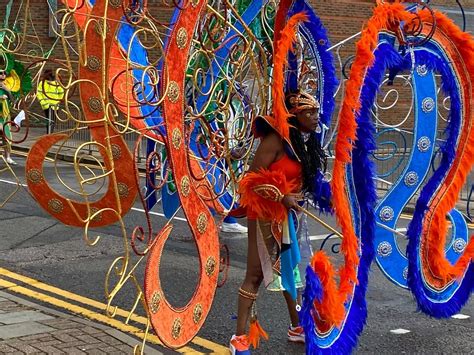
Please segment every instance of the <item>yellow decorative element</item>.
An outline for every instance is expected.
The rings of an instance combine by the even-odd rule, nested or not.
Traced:
[[[193,314],[193,320],[195,324],[199,323],[199,322],[202,318],[203,312],[203,308],[201,304],[199,303],[194,307]]]
[[[210,256],[207,260],[206,262],[205,269],[206,275],[210,277],[214,272],[215,270],[216,265],[216,261],[214,257]]]
[[[178,84],[174,81],[170,81],[169,83],[168,90],[168,94],[167,94],[169,99],[172,103],[176,103],[179,99],[180,95],[180,89]]]
[[[87,67],[92,71],[97,71],[101,69],[101,61],[98,57],[93,55],[89,55],[87,58]]]
[[[191,0],[191,4],[193,8],[196,8],[198,6],[199,2],[199,0]]]
[[[114,160],[118,160],[121,156],[121,150],[120,146],[116,144],[112,144],[111,149],[112,156]]]
[[[154,292],[150,303],[150,311],[154,314],[156,314],[158,311],[160,307],[161,301],[161,297],[159,293],[158,292]]]
[[[95,97],[91,97],[88,101],[88,103],[89,107],[92,112],[97,113],[101,112],[103,109],[102,102],[99,98]]]
[[[188,176],[183,176],[181,180],[181,190],[184,197],[186,197],[189,195],[190,189],[190,181]]]
[[[198,217],[197,220],[197,227],[198,231],[202,234],[206,231],[207,227],[207,218],[204,212],[201,212]]]
[[[182,328],[182,322],[180,318],[176,318],[173,323],[172,330],[172,335],[174,339],[176,339],[180,336]]]
[[[254,186],[253,191],[260,196],[271,201],[277,202],[281,202],[284,197],[284,196],[279,189],[275,185],[269,184],[261,184],[261,185]]]
[[[172,142],[173,146],[175,149],[179,149],[181,144],[182,138],[180,130],[178,128],[174,128],[172,134]]]
[[[5,79],[4,84],[10,92],[17,92],[19,91],[21,86],[21,82],[19,77],[15,70],[12,69],[10,72],[9,76]]]
[[[123,198],[127,197],[129,193],[129,189],[127,185],[124,183],[119,183],[117,184],[119,196]]]
[[[62,212],[64,207],[62,202],[59,200],[54,198],[48,201],[48,208],[55,213],[59,213]]]
[[[37,184],[42,182],[43,181],[43,177],[42,172],[41,172],[37,169],[30,169],[27,174],[27,179],[34,184]]]
[[[187,32],[185,28],[181,27],[177,32],[176,39],[177,45],[179,49],[183,49],[185,48],[187,44],[188,38]]]

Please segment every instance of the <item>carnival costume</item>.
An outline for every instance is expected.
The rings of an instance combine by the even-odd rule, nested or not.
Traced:
[[[274,75],[272,88],[273,108],[273,116],[257,117],[254,123],[254,136],[261,137],[271,130],[276,131],[283,141],[284,147],[284,152],[283,156],[269,165],[267,169],[262,168],[257,171],[247,172],[239,184],[240,202],[241,206],[246,209],[248,219],[256,220],[257,232],[257,246],[263,277],[264,284],[269,290],[280,291],[287,291],[295,301],[298,287],[302,287],[298,266],[301,260],[301,256],[296,232],[298,219],[296,211],[288,210],[281,202],[286,195],[292,195],[299,201],[303,202],[302,179],[302,167],[300,159],[295,152],[291,144],[289,118],[301,111],[319,109],[319,103],[309,94],[302,92],[291,93],[285,98],[283,86],[284,78],[284,70],[287,54],[291,50],[296,37],[296,30],[299,23],[308,19],[304,13],[298,13],[289,19],[288,23],[282,31],[278,46],[274,56]],[[255,309],[256,294],[240,288],[239,292],[240,296],[254,301],[251,310],[251,321],[248,340],[256,348],[259,342],[259,337],[268,338],[258,322]]]
[[[146,1],[90,0],[79,6],[77,0],[63,0],[68,17],[73,15],[83,32],[77,52],[85,55],[76,63],[67,58],[68,77],[79,78],[65,87],[65,108],[76,129],[87,129],[104,162],[102,179],[108,179],[107,191],[95,200],[81,190],[72,198],[62,195],[44,179],[43,164],[52,145],[71,138],[71,131],[41,137],[32,148],[26,163],[26,180],[33,197],[50,214],[67,225],[91,228],[121,222],[139,194],[146,212],[156,204],[155,192],[174,191],[163,196],[164,214],[171,220],[158,232],[153,229],[147,212],[148,234],[138,225],[130,239],[124,231],[124,255],[113,262],[106,279],[107,312],[114,313],[118,293],[132,282],[136,297],[131,297],[131,317],[141,299],[146,315],[145,342],[151,328],[165,346],[176,349],[194,341],[209,313],[217,287],[225,281],[229,260],[224,258],[212,209],[222,215],[232,212],[240,201],[259,225],[260,249],[269,287],[296,294],[298,250],[294,241],[295,220],[280,201],[285,194],[300,193],[302,169],[305,188],[308,184],[306,154],[300,164],[291,144],[297,130],[290,130],[288,121],[293,107],[314,103],[302,93],[287,97],[288,105],[284,105],[284,92],[294,92],[312,81],[318,89],[311,92],[320,104],[321,135],[327,145],[335,137],[331,190],[324,184],[322,174],[315,175],[310,198],[322,211],[332,205],[323,194],[332,191],[338,230],[332,232],[342,238],[339,249],[343,262],[335,267],[323,250],[315,254],[308,271],[299,320],[304,329],[307,354],[347,354],[354,348],[367,320],[366,294],[371,263],[375,259],[387,277],[396,284],[412,291],[420,310],[434,317],[449,317],[458,312],[468,300],[474,287],[474,239],[469,237],[466,220],[453,208],[474,161],[474,135],[472,89],[474,77],[473,36],[458,29],[447,17],[426,7],[428,2],[404,5],[399,1],[378,1],[373,15],[360,35],[355,58],[341,66],[341,91],[337,87],[333,57],[347,41],[331,46],[321,21],[306,0],[249,0],[217,2],[192,1],[187,7],[174,2],[173,22],[162,26],[151,15]],[[398,128],[391,123],[382,125],[375,106],[383,84],[401,75],[407,79],[413,92],[414,131],[407,166],[382,199],[375,183],[380,178],[374,160],[380,135]],[[185,307],[175,307],[162,287],[163,249],[173,230],[172,220],[181,207],[199,254],[198,285]],[[255,134],[265,125],[278,133],[285,145],[285,155],[265,170],[249,173],[241,182],[241,169],[247,166],[253,144],[252,119],[266,113],[272,100],[273,116],[256,119]],[[130,124],[139,135],[136,148],[144,136],[150,139],[147,162],[147,194],[143,196],[134,158],[122,136],[130,131]],[[397,241],[400,232],[396,225],[404,206],[416,196],[415,212],[406,234],[408,244],[406,256]],[[140,38],[155,38],[163,58],[148,57],[149,43],[141,43]],[[67,106],[77,88],[81,100],[80,121]],[[157,142],[165,143],[167,164],[154,165]],[[309,20],[298,27],[298,50],[291,54],[293,31],[305,11]],[[345,91],[337,122],[330,123],[335,107],[334,94]],[[249,339],[255,344],[264,332],[253,317]],[[437,113],[442,91],[450,110],[448,120]],[[254,303],[258,294],[241,289],[240,296]],[[142,257],[148,258],[143,277],[137,275]],[[437,132],[438,116],[444,121],[445,134]],[[447,233],[446,215],[453,221],[453,233]],[[163,174],[161,185],[153,180],[159,169]],[[115,113],[119,111],[127,118],[122,132],[122,122]],[[273,73],[272,98],[269,94],[269,73]],[[233,187],[240,181],[241,201]],[[141,258],[135,263],[131,262],[132,251]],[[273,47],[273,68],[267,63]],[[81,185],[92,182],[81,178]]]
[[[9,153],[11,150],[11,143],[12,139],[11,128],[11,107],[13,104],[13,100],[19,98],[20,94],[25,94],[29,92],[32,86],[29,72],[25,70],[24,66],[13,57],[13,55],[5,53],[3,55],[3,59],[5,63],[5,68],[0,68],[7,76],[3,83],[6,89],[0,88],[0,128],[3,144]],[[13,161],[10,159],[9,164]]]

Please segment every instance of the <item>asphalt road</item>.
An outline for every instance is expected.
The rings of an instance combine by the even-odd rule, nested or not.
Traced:
[[[104,277],[114,259],[123,255],[123,239],[120,227],[111,226],[95,231],[92,235],[101,235],[101,239],[96,246],[89,246],[84,242],[82,229],[64,226],[51,217],[38,206],[23,187],[14,196],[0,211],[0,266],[23,275],[29,276],[71,292],[104,302]],[[409,292],[397,287],[388,281],[374,264],[372,269],[367,297],[369,312],[367,322],[355,353],[366,354],[394,354],[407,353],[442,354],[466,354],[474,352],[473,327],[472,319],[473,313],[472,301],[465,306],[462,312],[471,318],[438,320],[417,312],[415,303]],[[184,221],[177,220],[170,238],[166,245],[162,262],[161,278],[167,298],[174,306],[184,306],[192,294],[198,278],[199,263],[195,247]],[[231,266],[226,284],[217,290],[211,312],[199,336],[225,346],[234,330],[237,295],[237,290],[244,276],[245,268],[246,241],[245,236],[221,233],[221,241],[229,246]],[[286,332],[289,322],[283,298],[280,294],[262,291],[258,303],[259,318],[270,336],[270,341],[264,342],[256,353],[267,354],[304,354],[304,346],[287,343]],[[142,207],[137,203],[136,210],[132,210],[124,219],[128,234],[138,225],[144,226],[146,221],[143,213],[138,210]],[[123,308],[131,308],[134,291],[127,285],[117,296],[115,304]],[[4,200],[14,186],[6,182],[14,180],[6,171],[0,174],[0,201]],[[72,181],[74,176],[70,166],[61,164],[64,181]],[[24,184],[24,158],[15,158],[20,165],[14,169]],[[156,231],[166,222],[160,215],[152,215],[152,222]],[[310,235],[317,236],[327,233],[319,227],[310,222]],[[57,187],[59,182],[52,178],[54,170],[48,166],[45,171],[48,180]],[[411,331],[405,334],[395,334],[390,331],[401,328]],[[322,241],[315,236],[312,247],[319,249]],[[143,276],[143,261],[137,268],[137,275]],[[324,249],[330,253],[331,245],[338,240],[330,240]]]

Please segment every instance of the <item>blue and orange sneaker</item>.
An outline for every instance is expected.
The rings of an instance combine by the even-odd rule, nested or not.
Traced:
[[[290,325],[289,329],[288,330],[288,341],[298,343],[305,343],[305,335],[303,327],[300,326],[294,327]]]
[[[229,347],[232,355],[249,355],[251,354],[250,349],[250,344],[249,344],[247,335],[243,335],[239,336],[233,335],[230,341],[230,345]]]

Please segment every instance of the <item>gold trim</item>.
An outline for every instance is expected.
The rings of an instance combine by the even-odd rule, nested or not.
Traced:
[[[205,213],[203,212],[201,212],[198,217],[197,220],[197,227],[198,231],[202,234],[206,231],[207,227],[207,218]]]
[[[122,198],[123,198],[127,197],[129,193],[129,189],[127,184],[123,183],[119,183],[117,184],[119,196]]]
[[[119,8],[122,4],[122,0],[109,0],[110,5],[115,8]]]
[[[183,49],[186,47],[188,39],[188,35],[186,29],[183,27],[181,27],[177,32],[176,38],[176,42],[179,49]]]
[[[191,4],[193,8],[196,8],[198,5],[200,0],[191,0]]]
[[[209,256],[206,262],[205,269],[206,275],[209,277],[214,273],[216,265],[216,262],[213,256]]]
[[[52,211],[56,213],[58,213],[62,212],[64,208],[63,203],[59,200],[54,198],[48,201],[48,208]]]
[[[41,171],[37,169],[30,169],[27,174],[27,178],[30,182],[34,184],[38,184],[42,182],[43,180],[43,175]]]
[[[184,197],[188,197],[188,196],[190,192],[190,180],[188,176],[186,175],[182,177],[181,182],[181,187],[182,193]]]
[[[96,33],[100,36],[102,36],[103,26],[104,22],[105,24],[105,29],[106,33],[109,33],[110,31],[110,27],[108,23],[104,19],[100,19],[96,21],[94,27]]]
[[[118,160],[121,156],[121,150],[120,146],[116,144],[112,144],[111,149],[112,156],[114,160]]]
[[[180,95],[180,89],[178,83],[174,81],[170,81],[169,84],[168,89],[168,93],[167,95],[169,99],[172,103],[176,103],[179,99]]]
[[[101,61],[98,57],[93,55],[89,55],[87,58],[87,68],[92,71],[97,71],[101,69]]]
[[[182,322],[180,318],[176,318],[173,323],[172,328],[172,333],[173,339],[177,339],[181,334],[182,326]]]
[[[99,209],[95,207],[91,207],[90,212],[91,217],[92,215],[96,214],[91,220],[91,221],[98,222],[102,220],[102,213],[95,214],[99,211]]]
[[[203,308],[201,304],[199,303],[194,307],[193,314],[193,320],[195,324],[199,323],[199,322],[202,318],[203,312]]]
[[[158,292],[154,292],[152,296],[152,298],[150,302],[150,311],[154,314],[156,314],[158,311],[160,307],[161,301],[161,296]]]
[[[103,109],[102,103],[100,99],[96,97],[91,97],[90,99],[89,97],[88,104],[89,108],[92,112],[97,113],[101,112]]]
[[[180,147],[182,138],[180,130],[178,128],[174,128],[172,134],[172,142],[173,146],[175,149],[179,149]]]

